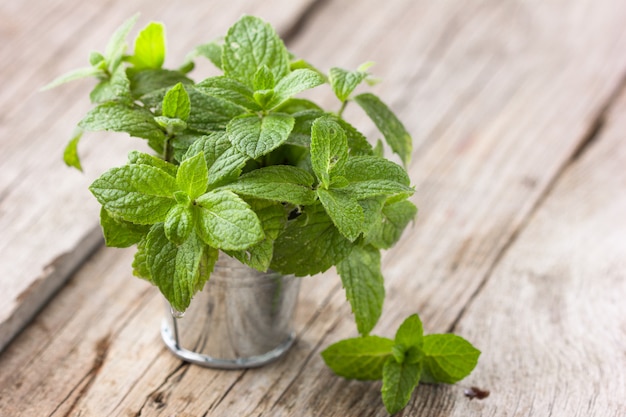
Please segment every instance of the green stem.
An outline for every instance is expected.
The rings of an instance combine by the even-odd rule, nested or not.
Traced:
[[[342,115],[348,103],[348,100],[346,100],[342,102],[342,105],[338,112],[338,117],[341,118],[342,118]]]

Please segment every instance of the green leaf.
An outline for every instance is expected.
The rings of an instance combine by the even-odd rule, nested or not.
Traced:
[[[249,16],[244,16],[228,30],[223,47],[222,60],[225,75],[235,79],[253,88],[254,76],[259,68],[266,65],[277,81],[284,77],[289,71],[289,60],[288,53],[282,41],[270,25],[257,17]]]
[[[287,143],[307,148],[308,149],[311,143],[311,129],[314,121],[326,114],[322,111],[318,110],[304,110],[292,114],[295,120],[294,126],[287,141]]]
[[[185,311],[189,305],[192,297],[204,284],[213,267],[210,260],[216,256],[211,254],[214,250],[206,247],[194,232],[182,245],[178,246],[168,240],[162,222],[153,226],[148,235],[146,246],[147,263],[150,267],[150,273],[153,282],[174,308],[179,311]]]
[[[389,357],[384,365],[383,372],[383,383],[381,391],[383,402],[388,413],[395,414],[405,407],[408,403],[414,390],[418,385],[422,368],[421,363],[412,364],[405,362],[401,364],[396,361],[394,357]]]
[[[232,144],[242,153],[253,159],[259,158],[275,149],[287,140],[294,124],[294,118],[285,114],[270,114],[263,117],[255,115],[246,115],[235,118],[227,125],[227,133]]]
[[[172,243],[179,245],[183,243],[190,235],[193,229],[193,216],[192,212],[188,206],[178,204],[171,209],[168,213],[164,223],[164,228],[166,236]]]
[[[352,242],[363,232],[363,225],[364,217],[362,208],[354,197],[350,193],[340,189],[332,189],[326,190],[319,187],[317,194],[321,203],[337,228],[346,238]]]
[[[340,276],[353,312],[359,333],[366,336],[376,324],[381,314],[385,295],[384,281],[381,271],[381,259],[379,251],[371,247],[365,247],[355,246],[350,254],[337,265],[337,271]]]
[[[72,138],[67,145],[64,151],[63,155],[63,159],[66,165],[70,167],[73,167],[81,171],[83,170],[81,165],[80,160],[77,149],[78,144],[83,134],[83,130],[78,128],[74,133]]]
[[[324,77],[315,71],[307,69],[298,69],[290,73],[280,80],[273,89],[274,89],[274,94],[267,106],[267,108],[274,108],[283,103],[288,99],[301,92],[323,84],[325,81]]]
[[[225,130],[226,126],[233,118],[247,111],[242,107],[222,98],[209,95],[205,93],[201,90],[191,86],[187,86],[186,89],[190,99],[191,107],[189,118],[187,121],[189,128],[199,132],[210,133],[217,131]]]
[[[304,99],[300,98],[291,98],[286,101],[273,110],[276,112],[280,112],[290,114],[295,114],[295,113],[307,110],[315,110],[319,111],[323,113],[323,109],[315,103],[309,100]]]
[[[353,247],[352,243],[339,232],[321,205],[307,206],[297,218],[288,222],[283,232],[274,243],[274,258],[271,265],[272,269],[284,274],[294,274],[298,276],[313,275],[325,271],[338,263],[349,254]]]
[[[357,96],[354,99],[364,110],[376,125],[393,151],[400,156],[405,166],[409,165],[412,151],[412,141],[411,137],[401,122],[393,112],[376,96],[370,93],[365,93]]]
[[[276,84],[276,82],[273,74],[270,70],[266,65],[261,65],[257,70],[254,75],[253,80],[253,90],[257,91],[262,90],[270,90],[274,88]]]
[[[421,348],[423,344],[423,326],[418,314],[414,314],[405,319],[404,321],[396,332],[395,339],[395,343],[398,345],[402,345],[407,349],[410,347],[414,347]]]
[[[159,169],[165,172],[171,176],[176,177],[178,168],[179,167],[175,165],[155,156],[144,153],[137,151],[129,151],[128,158],[129,164],[146,165],[154,167]]]
[[[177,118],[185,121],[189,118],[190,110],[190,99],[182,83],[179,82],[167,92],[163,100],[162,107],[162,115],[169,118]]]
[[[187,159],[201,152],[204,154],[206,164],[209,169],[208,173],[209,179],[209,188],[214,188],[225,183],[233,181],[239,176],[249,157],[238,152],[231,144],[225,132],[214,132],[216,133],[200,138],[191,145],[183,159]]]
[[[373,155],[373,149],[370,143],[368,142],[366,137],[353,126],[344,120],[340,118],[333,118],[342,128],[345,132],[349,150],[350,155]]]
[[[163,132],[155,121],[153,115],[149,111],[137,106],[128,106],[122,103],[112,102],[101,104],[91,110],[79,123],[79,127],[91,131],[105,131],[126,132],[133,136],[148,139],[157,142],[163,142],[165,137]]]
[[[147,234],[137,244],[137,250],[135,253],[134,258],[132,263],[133,273],[134,276],[144,279],[153,284],[152,280],[150,270],[147,259],[147,251],[146,247],[147,241]]]
[[[104,208],[114,216],[136,224],[152,224],[164,221],[167,214],[174,205],[173,193],[177,191],[177,187],[175,179],[165,172],[147,165],[138,165],[132,164],[117,168],[112,168],[93,182],[89,189]]]
[[[129,75],[130,82],[130,86],[133,97],[140,99],[149,107],[155,107],[162,102],[168,88],[170,88],[179,83],[186,85],[193,84],[193,81],[180,72],[163,69],[147,69],[135,72]]]
[[[418,210],[413,203],[407,200],[392,203],[384,206],[382,210],[382,215],[379,222],[366,234],[366,240],[371,244],[380,249],[389,249],[399,240],[405,228],[414,218]]]
[[[349,71],[335,67],[330,69],[329,74],[329,81],[333,91],[339,100],[343,102],[347,100],[357,86],[368,77],[368,72],[358,71]]]
[[[166,50],[165,43],[164,28],[163,24],[156,22],[151,22],[143,29],[139,33],[135,40],[134,49],[134,55],[129,59],[136,70],[149,69],[160,69],[164,62]]]
[[[346,163],[344,167],[344,175],[349,183],[345,188],[351,192],[358,200],[383,195],[391,196],[400,194],[405,195],[410,195],[415,191],[409,186],[410,180],[405,170],[400,166],[383,158],[372,156],[356,156],[350,158]]]
[[[364,220],[362,228],[364,231],[365,243],[370,244],[369,237],[382,221],[382,210],[385,203],[386,197],[382,196],[367,199],[359,200],[358,202],[363,209],[364,216]]]
[[[366,336],[342,340],[329,346],[321,353],[322,357],[326,364],[336,374],[345,378],[361,380],[377,380],[382,378],[384,364],[391,356],[391,352],[393,345],[393,341],[386,338],[375,336]]]
[[[125,248],[137,243],[145,237],[149,230],[149,227],[144,225],[139,225],[113,217],[106,209],[101,208],[100,213],[100,221],[106,246],[110,247]]]
[[[225,100],[237,106],[254,111],[263,110],[254,99],[252,90],[246,85],[236,80],[223,76],[217,76],[208,78],[197,84],[196,87],[201,92],[211,96]]]
[[[233,251],[228,253],[251,267],[263,272],[268,271],[273,255],[274,241],[283,229],[286,221],[286,213],[282,204],[260,199],[250,199],[247,201],[258,217],[261,222],[265,237],[261,242],[243,251]]]
[[[156,116],[154,119],[160,127],[162,127],[167,132],[168,136],[175,136],[182,133],[186,130],[187,126],[186,122],[181,119],[177,118],[171,118],[163,116]]]
[[[106,74],[102,69],[95,67],[83,67],[71,71],[55,79],[51,82],[41,88],[41,91],[49,90],[65,83],[79,79],[86,78],[95,77],[99,78],[105,76]]]
[[[116,71],[126,51],[127,47],[126,39],[130,31],[137,21],[139,15],[135,13],[135,15],[123,23],[114,33],[108,43],[105,50],[105,59],[108,64],[109,72],[112,73]]]
[[[330,187],[330,177],[333,172],[339,172],[347,160],[348,154],[347,140],[344,131],[336,122],[329,118],[325,117],[317,119],[312,125],[311,134],[311,163],[314,171],[324,188]]]
[[[176,181],[179,188],[186,193],[193,200],[206,192],[209,179],[207,166],[203,152],[201,152],[196,155],[183,161],[177,171]]]
[[[424,336],[423,341],[424,363],[424,373],[422,380],[426,382],[446,383],[451,384],[458,382],[470,374],[477,364],[481,352],[473,346],[467,341],[461,337],[453,334],[432,334]]]
[[[132,97],[131,93],[130,82],[123,67],[119,67],[116,71],[112,73],[111,77],[104,79],[94,87],[90,94],[90,100],[94,103],[103,103],[109,101],[116,101],[125,103],[130,106],[132,103]]]
[[[264,236],[260,221],[248,204],[235,194],[229,191],[222,190],[209,192],[197,198],[195,207],[197,222],[197,232],[204,242],[213,247],[226,250],[243,250],[261,241]]]
[[[285,202],[297,205],[305,205],[312,204],[315,200],[315,194],[311,188],[313,181],[313,177],[304,170],[291,166],[279,165],[257,169],[243,175],[236,181],[228,184],[222,187],[248,197],[252,197],[280,202]]]
[[[206,58],[210,60],[212,64],[216,66],[220,71],[222,68],[222,53],[223,47],[219,44],[215,41],[197,46],[193,54],[197,56],[201,56]]]

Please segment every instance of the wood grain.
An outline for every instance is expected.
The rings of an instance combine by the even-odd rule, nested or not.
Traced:
[[[314,4],[314,0],[274,0],[261,3],[240,0],[205,3],[191,0],[173,3],[142,0],[134,1],[87,2],[26,0],[22,2],[3,2],[0,6],[0,21],[4,23],[0,32],[0,73],[6,82],[0,93],[0,152],[3,156],[0,165],[0,277],[0,351],[66,279],[69,275],[101,241],[97,228],[99,208],[87,189],[88,184],[108,167],[123,163],[128,151],[142,145],[139,140],[113,134],[87,134],[81,144],[80,151],[86,171],[84,176],[64,166],[60,157],[75,125],[89,108],[88,94],[92,81],[76,82],[45,93],[38,91],[42,86],[69,70],[86,65],[89,52],[98,47],[103,50],[110,35],[116,27],[136,12],[141,12],[140,25],[152,20],[161,20],[172,33],[187,33],[185,37],[170,37],[168,63],[176,66],[193,47],[223,34],[230,24],[244,13],[256,14],[267,19],[283,32],[294,32],[301,14]],[[198,67],[199,74],[209,71],[209,64]]]
[[[325,70],[332,65],[352,68],[369,59],[380,63],[372,69],[386,80],[376,89],[415,133],[416,147],[410,169],[421,217],[396,248],[383,257],[388,296],[383,317],[374,332],[390,337],[404,316],[419,311],[429,333],[453,329],[476,344],[484,351],[478,370],[461,386],[421,386],[403,416],[477,415],[518,416],[624,415],[624,352],[626,348],[623,299],[624,211],[624,97],[615,102],[626,70],[626,5],[617,1],[502,1],[438,2],[398,0],[381,7],[379,1],[363,0],[358,3],[326,0],[299,23],[301,34],[290,42],[291,49]],[[384,416],[378,384],[346,381],[331,374],[318,355],[326,345],[357,333],[335,273],[304,280],[297,317],[298,342],[283,360],[261,369],[227,372],[180,364],[164,349],[157,334],[163,306],[155,291],[130,276],[131,251],[100,250],[0,358],[0,411],[9,415],[178,416]],[[469,401],[462,391],[472,385],[491,390],[489,398]],[[365,132],[375,133],[354,106],[347,112]],[[596,131],[606,117],[605,128],[599,137]],[[171,11],[179,23],[190,20]]]

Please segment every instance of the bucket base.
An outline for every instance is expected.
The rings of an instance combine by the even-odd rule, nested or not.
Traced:
[[[174,318],[171,320],[172,326],[168,325],[168,319],[164,319],[161,328],[161,335],[164,342],[174,355],[183,360],[191,363],[205,367],[223,369],[241,369],[259,367],[269,363],[277,359],[281,356],[291,347],[295,340],[295,332],[291,332],[285,340],[275,348],[263,354],[254,356],[232,359],[221,359],[188,350],[180,346],[178,335],[178,319]]]

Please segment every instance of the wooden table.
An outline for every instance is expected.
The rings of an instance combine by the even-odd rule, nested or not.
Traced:
[[[282,360],[263,368],[243,371],[218,371],[187,365],[174,358],[159,340],[162,300],[153,287],[131,276],[132,251],[103,248],[97,226],[97,205],[85,187],[108,166],[124,163],[126,151],[139,143],[122,135],[89,134],[81,149],[87,173],[82,175],[63,166],[59,158],[74,125],[88,108],[89,81],[42,93],[37,89],[59,74],[86,64],[90,50],[103,47],[114,28],[139,9],[141,24],[161,19],[169,30],[169,63],[178,63],[191,47],[220,35],[244,12],[272,21],[294,52],[326,70],[333,66],[353,68],[370,59],[378,63],[372,70],[385,81],[375,88],[413,132],[415,149],[409,172],[417,190],[413,200],[420,208],[419,218],[382,262],[388,294],[382,318],[374,333],[390,337],[404,316],[418,311],[428,332],[456,332],[471,341],[484,352],[474,373],[457,386],[420,386],[402,416],[626,416],[626,89],[626,3],[622,0],[473,0],[467,1],[381,0],[151,1],[7,0],[0,4],[0,346],[6,346],[0,357],[0,416],[385,416],[377,383],[352,382],[332,375],[318,354],[329,343],[357,334],[335,272],[304,280],[296,318],[298,342]],[[463,391],[472,385],[491,391],[484,400],[468,400]],[[373,136],[376,130],[353,111],[363,130]]]

